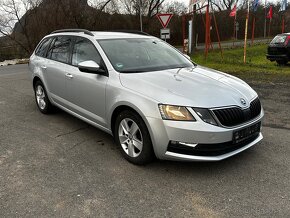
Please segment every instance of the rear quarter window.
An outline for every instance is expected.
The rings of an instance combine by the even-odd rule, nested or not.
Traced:
[[[53,60],[58,61],[64,63],[69,63],[70,50],[71,42],[72,41],[71,37],[63,36],[57,36],[54,41],[50,47],[48,52],[47,57]]]
[[[46,52],[50,44],[51,38],[48,38],[44,39],[38,47],[35,53],[37,56],[44,57],[46,56]]]

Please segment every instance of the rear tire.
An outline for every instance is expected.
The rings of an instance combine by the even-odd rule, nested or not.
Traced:
[[[117,116],[114,128],[114,137],[117,144],[121,152],[125,159],[134,164],[139,165],[144,165],[149,163],[153,161],[154,157],[155,157],[149,132],[143,119],[136,113],[129,110],[127,110],[122,112]]]
[[[44,86],[41,81],[37,81],[35,84],[34,88],[35,96],[36,103],[40,112],[44,114],[48,114],[52,112],[53,108],[52,104],[51,103],[48,98],[47,93]]]

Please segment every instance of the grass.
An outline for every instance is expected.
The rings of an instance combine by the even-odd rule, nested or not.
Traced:
[[[243,62],[243,48],[227,49],[223,50],[223,54],[224,58],[222,60],[220,50],[210,50],[206,60],[204,56],[204,51],[198,51],[192,55],[192,60],[201,65],[221,71],[237,76],[244,79],[248,79],[265,81],[278,80],[282,80],[285,78],[290,79],[290,65],[282,66],[278,66],[275,62],[271,62],[266,59],[267,45],[258,45],[252,46],[247,48],[247,61],[245,65]]]

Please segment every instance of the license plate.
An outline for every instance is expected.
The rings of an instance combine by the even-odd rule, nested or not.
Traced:
[[[233,142],[234,144],[239,143],[249,138],[250,138],[260,132],[261,124],[261,122],[260,122],[253,125],[240,130],[234,132],[233,135]]]

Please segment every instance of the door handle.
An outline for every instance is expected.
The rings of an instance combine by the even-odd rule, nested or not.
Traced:
[[[47,67],[43,65],[43,66],[40,67],[43,69],[47,69]]]
[[[69,79],[73,79],[73,75],[69,73],[68,72],[65,76]]]

